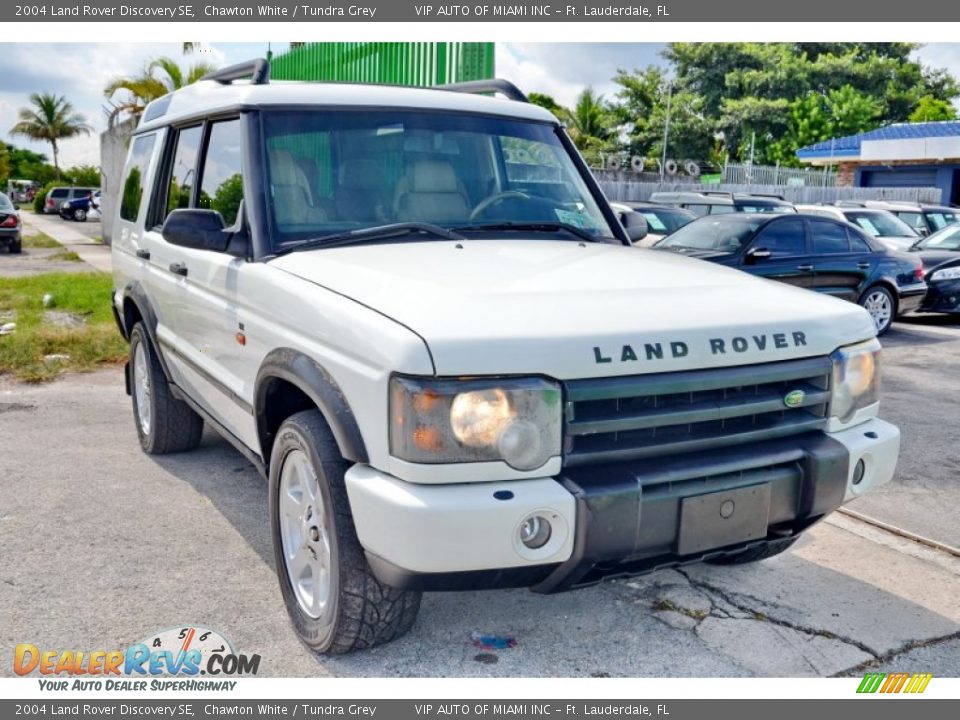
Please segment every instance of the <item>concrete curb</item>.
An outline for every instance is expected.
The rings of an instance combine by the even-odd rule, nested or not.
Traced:
[[[75,252],[85,262],[100,271],[111,273],[112,269],[111,251],[109,246],[95,243],[88,237],[71,227],[67,221],[62,220],[57,216],[49,216],[38,215],[28,212],[21,212],[22,223],[51,237],[66,248]]]

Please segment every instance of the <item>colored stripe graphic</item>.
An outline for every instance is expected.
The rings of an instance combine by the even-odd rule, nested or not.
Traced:
[[[889,674],[881,673],[867,673],[863,678],[856,692],[863,694],[879,693],[884,694],[907,693],[915,694],[923,693],[933,676],[929,673],[893,673]]]

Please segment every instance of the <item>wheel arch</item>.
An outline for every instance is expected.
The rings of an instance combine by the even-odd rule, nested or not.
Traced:
[[[300,352],[289,348],[279,348],[268,353],[261,366],[256,379],[254,398],[254,412],[261,453],[265,464],[269,466],[271,452],[276,433],[283,420],[298,411],[311,408],[318,409],[330,428],[343,459],[360,463],[368,463],[368,454],[354,414],[336,380],[316,361]]]
[[[868,284],[868,285],[860,294],[858,298],[858,303],[864,299],[870,291],[877,287],[881,287],[890,293],[894,305],[893,316],[896,317],[899,307],[899,292],[896,283],[892,280],[884,276],[880,276]]]

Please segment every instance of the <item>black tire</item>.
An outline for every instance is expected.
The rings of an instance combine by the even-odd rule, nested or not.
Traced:
[[[885,334],[890,328],[897,314],[897,302],[892,293],[885,287],[881,285],[874,285],[869,288],[863,293],[858,302],[863,307],[867,308],[868,301],[876,296],[880,295],[884,296],[889,304],[890,312],[889,317],[886,322],[882,327],[877,323],[877,319],[874,317],[876,327],[878,336]]]
[[[736,553],[716,557],[706,560],[707,563],[719,565],[737,565],[760,561],[781,554],[791,547],[799,539],[799,535],[780,539]]]
[[[379,645],[400,637],[412,628],[419,610],[421,593],[398,590],[380,583],[373,574],[357,537],[344,482],[344,475],[350,464],[344,460],[328,426],[318,410],[298,412],[286,420],[278,431],[272,452],[269,472],[270,514],[277,575],[285,605],[295,630],[303,643],[316,653],[342,654]],[[319,617],[315,618],[305,612],[297,598],[289,577],[281,533],[280,508],[281,472],[288,457],[296,449],[306,454],[322,497],[330,552],[329,568],[330,584],[329,599]]]
[[[193,450],[200,444],[203,428],[203,419],[184,402],[173,396],[155,351],[142,323],[138,322],[131,332],[130,355],[131,398],[135,424],[142,449],[148,454],[155,455],[175,453]],[[149,389],[148,424],[146,429],[141,421],[138,400],[136,369],[136,354],[139,348],[143,349]]]
[[[22,250],[22,241],[23,240],[19,239],[15,241],[11,241],[8,246],[10,254],[21,254]]]
[[[86,222],[87,218],[87,212],[82,209],[77,209],[73,211],[73,220],[79,222]]]

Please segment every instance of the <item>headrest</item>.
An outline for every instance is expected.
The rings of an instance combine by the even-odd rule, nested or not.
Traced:
[[[459,192],[459,185],[457,177],[451,164],[441,160],[421,160],[414,163],[411,175],[412,180],[411,191],[421,193],[450,193]]]
[[[271,179],[273,186],[295,186],[302,183],[301,178],[302,172],[298,167],[292,155],[289,151],[281,149],[268,150]]]

